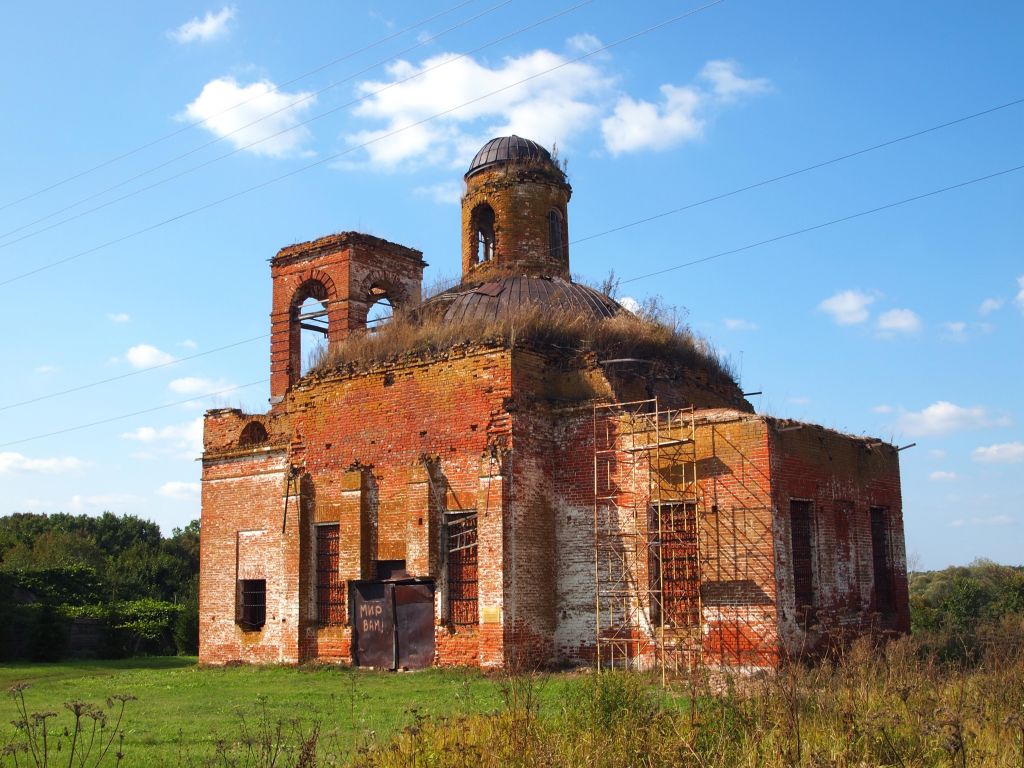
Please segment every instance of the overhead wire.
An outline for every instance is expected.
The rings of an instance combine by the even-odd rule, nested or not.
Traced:
[[[430,44],[447,34],[514,2],[514,0],[503,0],[497,4],[403,50],[323,87],[217,137],[55,211],[0,234],[3,239],[75,208],[219,143],[277,115],[288,111],[330,90],[355,79],[414,50]],[[303,127],[323,118],[373,97],[389,89],[498,43],[535,26],[531,26],[506,34],[474,50],[452,58],[374,91],[242,146],[238,146],[234,150],[99,205],[15,239],[0,244],[1,249],[43,233],[130,198],[275,138]],[[544,19],[540,23],[544,23],[594,1],[583,0],[563,13]],[[272,92],[272,90],[241,103],[247,103]]]
[[[1022,164],[971,179],[861,211],[728,250],[719,252],[705,257],[623,280],[621,285],[652,277],[780,241],[894,208],[951,191],[1024,170],[1024,164]],[[29,442],[160,410],[262,383],[267,383],[269,378],[258,381],[196,396],[175,403],[167,404],[104,419],[0,444],[2,448]]]
[[[821,168],[943,129],[1023,103],[1024,99],[1016,99],[993,107],[978,111],[860,149],[844,153],[833,158],[815,163],[796,170],[774,176],[692,203],[639,219],[596,233],[570,241],[571,245],[588,241],[681,212]],[[268,338],[270,334],[264,334],[200,353],[124,374],[100,380],[33,398],[0,406],[0,411],[19,407],[166,367],[264,338]],[[695,262],[717,258],[717,255]],[[619,282],[632,282],[640,277]]]
[[[724,2],[724,0],[712,0],[705,4],[676,15],[607,44],[601,46],[564,61],[556,65],[449,108],[395,129],[379,134],[374,138],[228,195],[196,207],[93,247],[64,257],[0,281],[0,286],[7,285],[104,249],[225,203],[325,164],[454,112],[521,85],[680,21]]]
[[[6,209],[94,172],[176,136],[193,128],[204,124],[217,117],[232,111],[258,98],[262,98],[266,94],[260,94],[236,103],[202,119],[187,124],[182,127],[102,162],[0,206],[0,211]],[[318,66],[269,89],[269,94],[291,85],[332,66],[376,47],[457,10],[478,0],[463,0],[455,5],[434,15],[418,21],[363,47]]]

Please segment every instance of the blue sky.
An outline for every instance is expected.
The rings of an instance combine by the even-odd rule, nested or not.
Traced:
[[[1024,537],[1024,412],[1020,397],[1024,320],[1024,171],[1015,171],[879,212],[649,278],[632,279],[1024,164],[1024,103],[834,164],[609,234],[609,230],[1024,97],[1024,7],[1017,3],[758,3],[576,2],[260,3],[27,3],[6,5],[0,27],[0,92],[6,115],[0,126],[0,283],[5,371],[0,407],[0,511],[119,512],[154,518],[166,531],[198,516],[200,415],[213,404],[264,410],[268,392],[269,258],[284,245],[337,231],[361,230],[425,251],[428,282],[458,273],[460,174],[483,141],[512,131],[560,148],[574,188],[569,216],[573,272],[598,282],[614,269],[628,298],[663,297],[732,361],[759,410],[915,446],[901,454],[908,553],[918,567],[935,568],[983,557],[1019,565]],[[132,376],[32,403],[25,401],[123,374]],[[598,49],[692,10],[692,14],[603,50]]]

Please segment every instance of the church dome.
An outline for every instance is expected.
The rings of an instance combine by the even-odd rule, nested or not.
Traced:
[[[527,306],[538,306],[553,312],[562,311],[581,314],[598,319],[610,318],[625,311],[615,300],[595,289],[557,277],[509,276],[474,285],[461,285],[428,299],[415,312],[422,317],[433,316],[448,322],[457,322],[465,320],[494,320],[510,315]]]
[[[520,160],[533,160],[553,162],[550,152],[535,141],[513,135],[492,139],[483,146],[474,157],[465,175],[467,179],[475,173],[485,168],[502,163]]]

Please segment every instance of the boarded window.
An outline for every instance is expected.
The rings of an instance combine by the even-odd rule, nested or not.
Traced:
[[[885,615],[894,613],[894,603],[892,570],[889,565],[889,530],[887,509],[873,506],[870,510],[870,525],[871,531],[874,603],[876,612]]]
[[[555,259],[562,261],[564,257],[563,220],[561,213],[556,210],[551,210],[548,215],[549,233],[549,243],[550,255]]]
[[[812,502],[803,500],[790,500],[792,561],[795,601],[798,619],[805,622],[811,618],[810,613],[814,606],[814,594],[812,528]]]
[[[345,623],[345,595],[342,581],[339,574],[339,547],[340,535],[338,523],[316,526],[317,617],[320,625],[339,625]]]
[[[652,539],[650,576],[654,595],[653,620],[671,627],[694,627],[700,624],[699,592],[700,588],[699,557],[696,505],[692,503],[659,504],[653,508],[650,534]]]
[[[471,626],[479,623],[478,580],[477,516],[475,512],[449,514],[447,521],[447,597],[448,619],[453,626]]]
[[[238,608],[236,616],[236,621],[243,630],[250,631],[259,630],[264,626],[266,617],[266,581],[262,579],[244,579],[239,581],[238,596]]]

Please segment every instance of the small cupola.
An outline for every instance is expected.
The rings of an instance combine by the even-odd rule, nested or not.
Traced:
[[[462,200],[463,247],[462,256],[462,283],[510,275],[520,275],[569,278],[568,233],[567,205],[572,191],[564,173],[549,151],[536,142],[513,135],[493,139],[483,146],[473,159],[465,176],[466,190]]]

